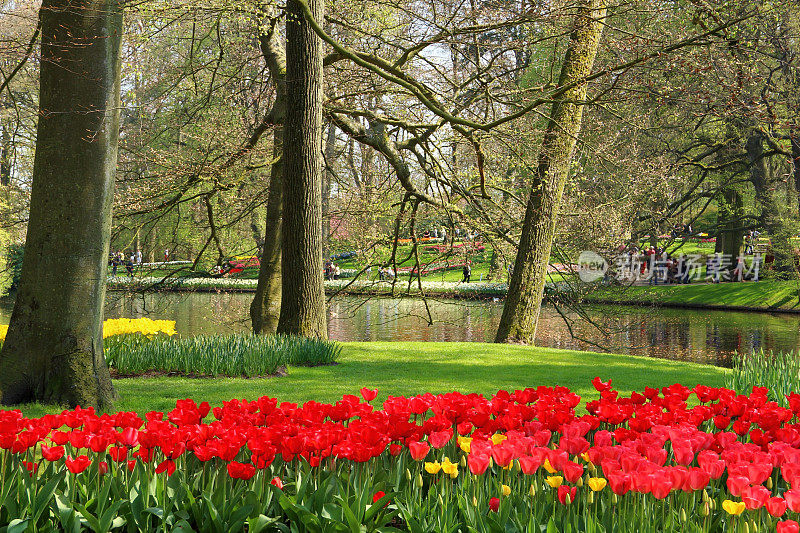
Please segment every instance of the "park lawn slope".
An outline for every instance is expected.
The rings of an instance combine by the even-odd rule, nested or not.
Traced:
[[[528,387],[563,385],[590,399],[598,396],[589,382],[595,376],[613,380],[613,385],[623,393],[668,385],[678,382],[691,387],[699,383],[711,386],[722,386],[726,370],[711,366],[631,356],[480,343],[371,342],[367,343],[344,343],[342,356],[338,365],[315,367],[290,367],[288,377],[260,379],[236,379],[232,378],[198,379],[167,377],[122,379],[113,381],[120,396],[114,410],[136,411],[141,414],[151,410],[170,411],[178,399],[189,398],[217,405],[233,398],[254,399],[264,395],[276,397],[281,401],[300,402],[311,400],[331,403],[346,394],[358,394],[360,387],[379,388],[378,402],[390,395],[414,395],[426,392],[441,393],[452,391],[476,392],[488,395],[500,389],[514,390]],[[58,410],[37,405],[23,406],[25,416],[36,416]]]
[[[711,283],[696,284],[618,287],[598,289],[585,297],[585,301],[599,303],[613,303],[643,305],[658,305],[682,307],[699,307],[717,309],[800,312],[800,303],[797,298],[800,285],[797,281],[766,280],[757,282]]]

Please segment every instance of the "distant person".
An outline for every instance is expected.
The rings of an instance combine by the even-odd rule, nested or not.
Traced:
[[[340,277],[341,271],[340,267],[336,264],[334,264],[333,267],[333,279],[337,281]]]
[[[116,277],[117,273],[117,270],[120,263],[118,258],[118,254],[113,252],[111,261],[112,269],[112,276]]]
[[[470,282],[471,272],[471,268],[469,262],[468,262],[463,266],[462,273],[463,273],[463,277],[462,282],[464,283],[468,283]]]
[[[170,259],[170,251],[169,249],[165,249],[164,254],[164,262],[168,262]]]
[[[141,250],[137,249],[135,256],[135,263],[139,266],[143,265],[142,264],[142,260],[143,258]]]
[[[134,272],[133,269],[133,262],[134,256],[132,255],[130,259],[128,259],[125,263],[125,267],[128,274],[132,279],[133,277]]]

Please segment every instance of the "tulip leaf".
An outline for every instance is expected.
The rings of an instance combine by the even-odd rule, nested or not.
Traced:
[[[65,477],[65,472],[62,472],[51,479],[43,486],[36,498],[36,502],[32,519],[34,523],[38,523],[39,518],[44,510],[48,508],[48,504],[53,497],[54,494],[57,487]]]
[[[27,528],[31,518],[22,519],[18,518],[11,521],[7,527],[6,533],[23,533]]]
[[[76,508],[80,513],[83,518],[89,526],[94,532],[99,533],[102,531],[100,524],[97,518],[91,513],[86,509],[86,507],[76,503]]]
[[[251,518],[247,521],[248,523],[248,533],[260,533],[266,529],[269,526],[277,522],[279,520],[276,518],[271,518],[261,514],[255,518]]]
[[[125,502],[118,500],[111,505],[102,515],[99,519],[99,526],[102,531],[107,531],[111,529],[112,522],[113,522],[120,508]]]
[[[352,511],[347,505],[343,505],[341,508],[348,525],[351,533],[360,533],[361,529],[361,524]]]

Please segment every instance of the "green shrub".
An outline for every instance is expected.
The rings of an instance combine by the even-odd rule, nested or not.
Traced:
[[[105,356],[109,366],[121,374],[141,374],[149,372],[177,372],[189,375],[218,376],[240,376],[251,377],[273,375],[284,365],[309,366],[334,363],[341,353],[341,347],[335,342],[290,336],[263,336],[240,334],[210,336],[206,335],[184,338],[161,335],[148,337],[140,334],[114,336],[105,340]]]
[[[761,350],[750,354],[738,354],[733,357],[733,367],[732,372],[728,374],[725,380],[725,386],[740,393],[749,394],[754,386],[769,388],[769,399],[784,405],[788,405],[786,397],[790,392],[800,392],[800,356],[792,351],[784,353],[765,352]]]

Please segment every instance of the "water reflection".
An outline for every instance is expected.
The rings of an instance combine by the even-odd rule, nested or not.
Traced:
[[[616,352],[680,360],[688,360],[727,366],[733,353],[762,349],[778,351],[797,350],[800,346],[800,315],[603,306],[589,308],[589,321],[568,314],[574,338],[564,320],[553,308],[545,307],[542,311],[537,338],[537,345],[556,348]],[[451,341],[484,342],[492,340],[502,312],[502,303],[481,301],[430,300],[427,305],[418,299],[402,298],[370,298],[345,296],[334,299],[329,306],[328,324],[330,337],[337,340],[378,341]],[[249,326],[249,306],[253,295],[226,293],[163,293],[140,295],[110,292],[107,299],[106,317],[149,317],[175,320],[180,334],[219,333],[248,330]],[[0,307],[0,322],[7,323],[13,303],[5,302]]]

